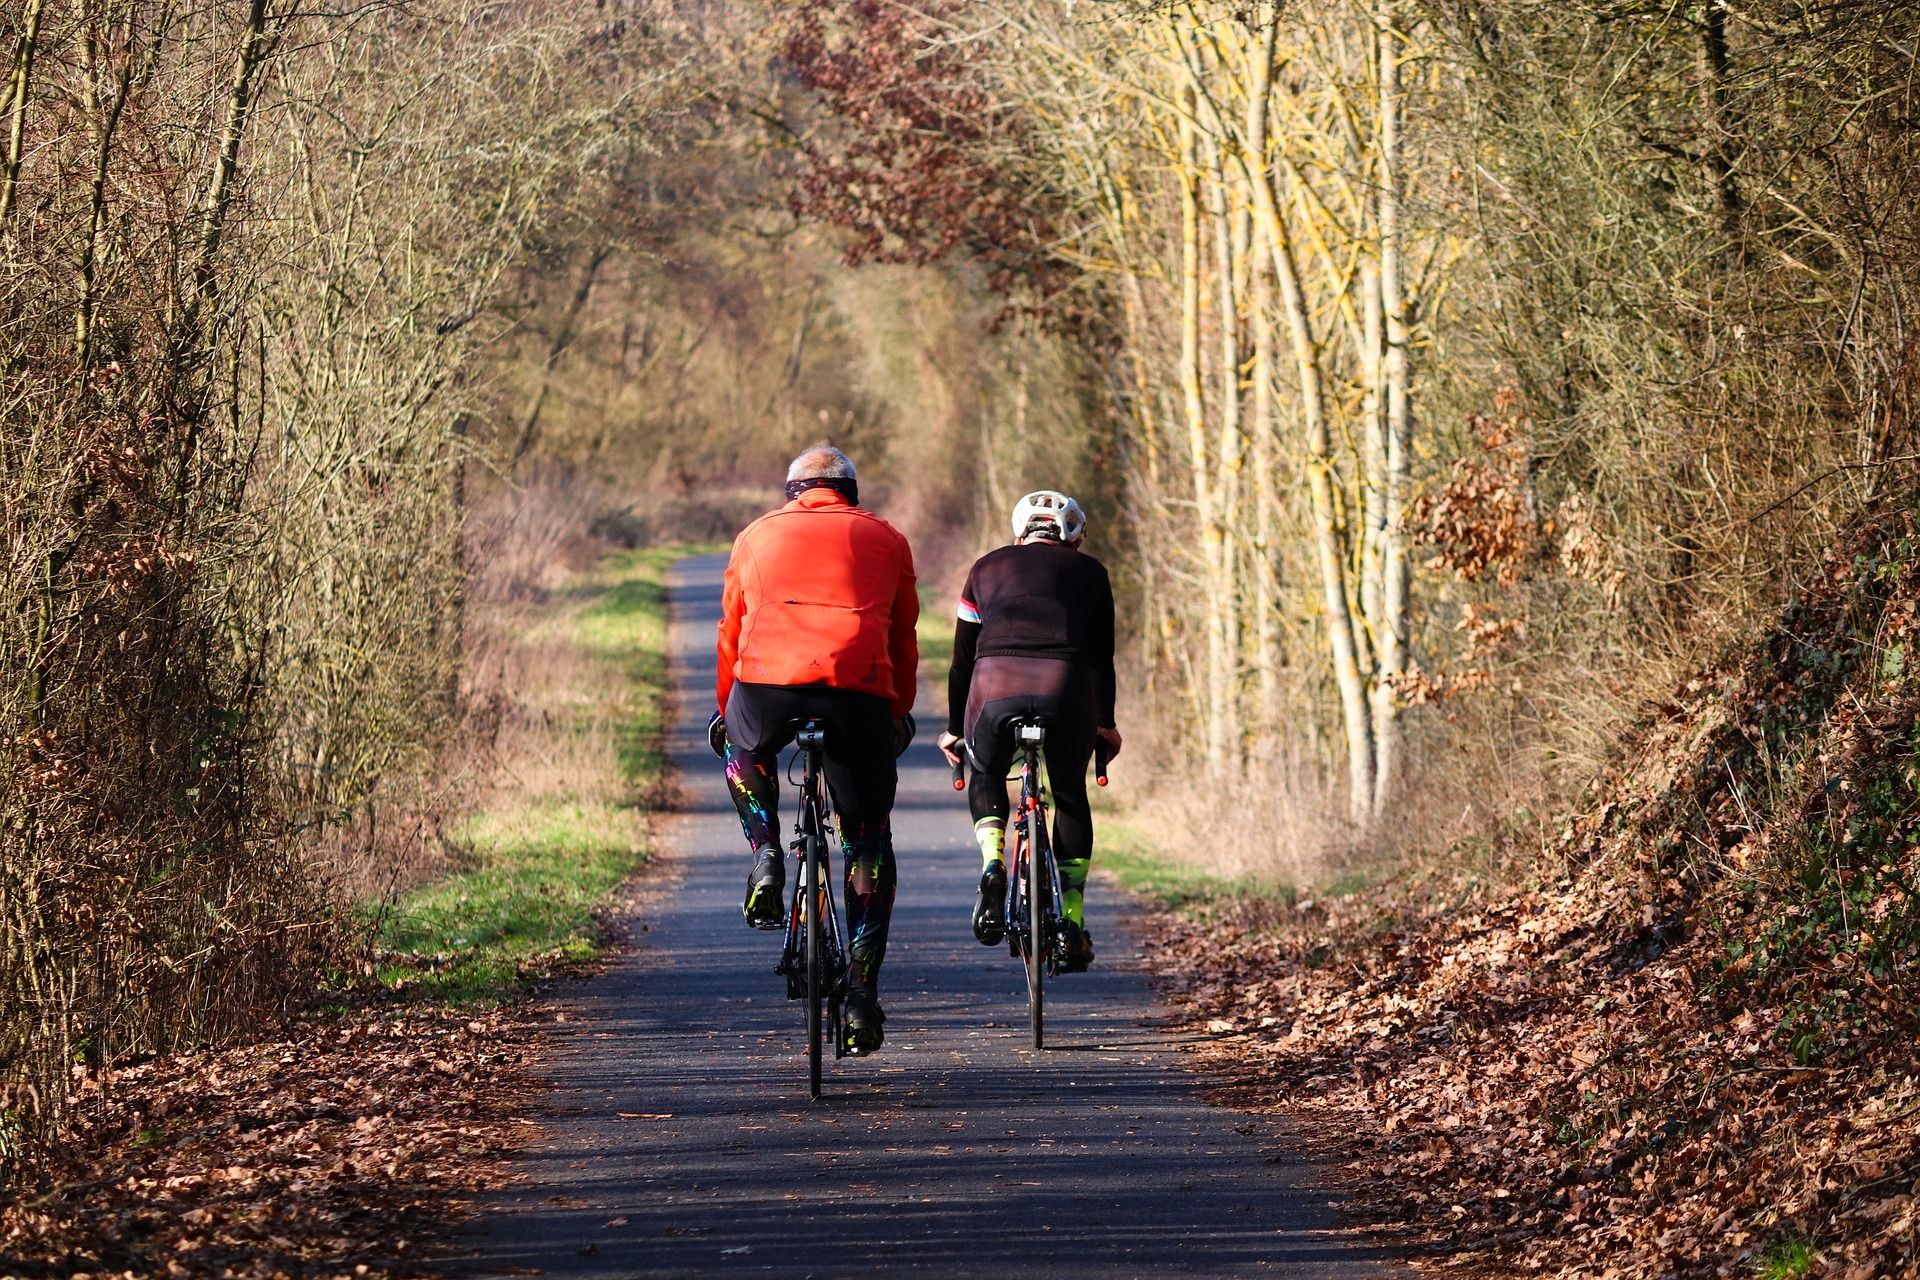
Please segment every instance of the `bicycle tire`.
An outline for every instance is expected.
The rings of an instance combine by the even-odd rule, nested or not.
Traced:
[[[822,1094],[823,999],[826,993],[822,979],[824,923],[820,909],[822,886],[825,882],[821,866],[822,841],[816,812],[809,798],[805,848],[804,925],[806,933],[807,1001],[807,1025],[809,1064],[809,1098],[817,1101]]]
[[[1027,972],[1032,1047],[1036,1050],[1044,1049],[1044,976],[1048,944],[1045,928],[1048,890],[1041,882],[1041,846],[1038,836],[1041,810],[1038,805],[1029,805],[1026,814],[1027,827],[1025,868],[1028,923]]]

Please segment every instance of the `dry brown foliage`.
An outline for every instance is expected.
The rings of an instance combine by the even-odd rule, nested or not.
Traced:
[[[264,541],[244,498],[253,435],[234,406],[246,281],[234,277],[223,249],[238,223],[233,172],[285,14],[281,5],[33,4],[16,11],[10,145],[0,213],[0,348],[9,372],[0,406],[0,518],[5,525],[0,617],[0,1182],[19,1173],[63,1114],[72,1068],[228,1033],[282,996],[325,950],[328,922],[264,794],[266,636],[234,589],[235,571]]]
[[[1380,1211],[1425,1227],[1457,1256],[1530,1272],[1570,1276],[1737,1275],[1787,1241],[1810,1241],[1823,1276],[1911,1276],[1920,1266],[1920,1089],[1912,1052],[1920,1003],[1920,777],[1911,648],[1920,637],[1920,525],[1910,507],[1895,507],[1851,530],[1768,634],[1683,684],[1628,743],[1549,854],[1565,878],[1513,893],[1444,876],[1423,885],[1387,883],[1355,896],[1227,922],[1180,949],[1190,925],[1165,931],[1191,1014],[1221,1038],[1211,1057],[1241,1103],[1305,1112],[1369,1180]]]
[[[54,1180],[0,1199],[0,1251],[8,1275],[120,1280],[124,1277],[394,1277],[433,1274],[428,1247],[445,1220],[449,1196],[480,1189],[489,1173],[487,1158],[507,1145],[524,1094],[524,1030],[512,1015],[422,1011],[384,1014],[376,1009],[288,1028],[274,1036],[210,1053],[129,1063],[111,1076],[80,1076],[76,1121],[68,1141],[79,1157]]]
[[[432,839],[458,798],[465,473],[477,456],[477,354],[512,324],[494,310],[500,278],[558,218],[551,193],[595,189],[655,105],[651,37],[613,12],[446,1],[311,10],[283,1],[27,0],[3,16],[11,58],[0,161],[0,356],[9,372],[0,401],[0,1149],[0,1183],[43,1159],[64,1114],[71,1068],[209,1043],[286,1009],[340,953],[339,887],[389,880]],[[605,70],[609,58],[634,74],[564,82],[555,68]]]

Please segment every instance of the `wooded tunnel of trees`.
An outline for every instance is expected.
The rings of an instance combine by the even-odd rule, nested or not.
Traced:
[[[1792,595],[1803,571],[1864,508],[1912,500],[1920,255],[1913,75],[1920,8],[1791,0],[1276,0],[1128,3],[1087,0],[599,0],[5,0],[0,118],[0,503],[0,1166],[17,1178],[57,1134],[77,1070],[216,1041],[356,970],[363,907],[460,856],[450,832],[499,726],[488,609],[539,594],[582,542],[718,542],[775,501],[785,459],[823,438],[855,456],[869,502],[908,533],[940,609],[1021,492],[1046,485],[1076,493],[1123,594],[1125,772],[1140,807],[1221,868],[1315,882],[1464,849],[1500,851],[1490,875],[1524,877],[1628,722]]]

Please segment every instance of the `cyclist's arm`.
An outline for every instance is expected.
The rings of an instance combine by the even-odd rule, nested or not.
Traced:
[[[1100,590],[1092,611],[1091,658],[1094,674],[1098,728],[1115,728],[1116,679],[1114,661],[1115,633],[1114,606],[1110,582],[1102,566],[1100,577]]]
[[[966,730],[964,720],[978,640],[982,627],[982,615],[977,603],[980,597],[976,580],[977,562],[963,583],[957,610],[952,659],[948,680],[948,732],[956,737],[964,737]]]
[[[916,626],[919,613],[919,603],[910,548],[902,537],[900,544],[901,566],[890,618],[889,655],[892,668],[894,691],[892,713],[896,719],[910,713],[916,696],[918,657]]]
[[[953,647],[953,655],[948,680],[948,732],[956,737],[963,737],[965,732],[964,718],[981,625],[978,620],[969,620],[964,614],[956,620]]]
[[[738,538],[725,570],[721,616],[718,626],[716,683],[716,708],[724,713],[734,680],[739,651],[739,641],[745,601],[743,560],[745,552]]]

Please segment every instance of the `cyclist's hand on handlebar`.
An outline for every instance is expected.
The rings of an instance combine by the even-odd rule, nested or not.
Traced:
[[[943,731],[936,740],[939,748],[951,766],[958,766],[963,762],[958,750],[962,739],[956,735]]]
[[[894,753],[896,757],[901,756],[913,740],[916,732],[916,724],[912,715],[908,713],[894,721]]]
[[[726,725],[723,713],[716,710],[710,720],[708,727],[708,739],[710,748],[718,758],[725,759],[727,746]]]
[[[1121,752],[1123,739],[1121,734],[1117,728],[1097,728],[1096,735],[1106,747],[1106,755],[1109,760],[1115,757]]]

